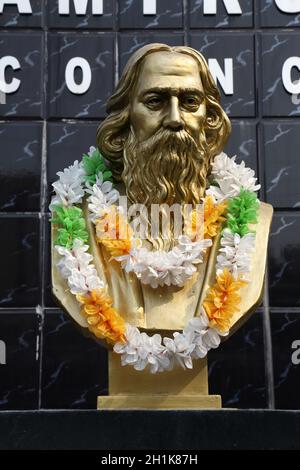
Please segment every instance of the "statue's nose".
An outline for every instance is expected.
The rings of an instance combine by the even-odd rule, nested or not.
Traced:
[[[177,131],[182,130],[184,127],[184,123],[182,119],[180,110],[178,97],[174,96],[172,96],[168,107],[167,113],[164,120],[164,127]]]

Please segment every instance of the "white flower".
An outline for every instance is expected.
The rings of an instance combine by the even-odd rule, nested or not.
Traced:
[[[62,257],[58,263],[57,266],[63,278],[67,279],[72,294],[84,294],[92,290],[104,287],[104,283],[100,279],[94,266],[91,262],[93,258],[87,251],[89,249],[88,245],[84,245],[82,241],[76,238],[72,250],[60,246],[56,246],[56,250]]]
[[[243,188],[252,192],[259,190],[261,186],[256,184],[257,178],[255,178],[255,172],[251,169],[245,166],[245,162],[243,160],[239,165],[235,161],[236,157],[230,158],[223,152],[218,155],[215,158],[212,165],[212,175],[218,186],[211,185],[206,194],[212,196],[215,202],[220,202],[225,199],[233,197],[239,194],[240,190]]]
[[[192,369],[193,366],[191,354],[193,353],[195,346],[193,342],[194,336],[194,332],[190,331],[192,332],[186,333],[181,333],[175,332],[173,335],[175,339],[164,338],[164,343],[169,352],[173,354],[175,360],[184,368]]]
[[[172,369],[175,363],[179,364],[181,367],[191,369],[193,366],[193,359],[204,358],[209,350],[217,347],[220,343],[220,336],[225,336],[227,333],[221,335],[217,330],[209,327],[209,321],[203,308],[199,317],[195,317],[190,320],[182,333],[176,332],[173,334],[173,338],[166,337],[162,339],[160,335],[156,334],[151,337],[145,333],[141,333],[139,329],[128,324],[126,330],[126,343],[118,343],[114,345],[114,351],[121,356],[121,365],[132,365],[136,370],[143,370],[150,365],[150,372],[154,373],[166,371]]]
[[[225,229],[222,236],[220,244],[221,244],[217,258],[217,265],[216,267],[218,276],[226,267],[236,279],[239,275],[243,275],[243,276],[251,271],[251,256],[254,252],[255,240],[255,233],[248,233],[242,237],[238,234],[233,234],[229,229]]]
[[[59,179],[52,184],[56,194],[52,199],[50,206],[51,211],[55,205],[69,206],[77,203],[81,203],[84,195],[83,183],[84,181],[85,173],[81,163],[76,160],[73,165],[70,166],[63,171],[58,172]]]
[[[103,182],[103,174],[100,172],[96,179],[96,184],[92,185],[88,183],[86,185],[86,193],[90,194],[88,201],[88,207],[91,214],[91,218],[94,222],[104,212],[106,208],[115,203],[119,198],[119,193],[115,188],[114,190],[112,182],[108,181]]]
[[[171,286],[169,285],[183,286],[186,281],[196,272],[195,264],[203,263],[203,256],[207,248],[212,245],[212,241],[208,239],[193,242],[186,236],[179,237],[179,244],[168,252],[162,250],[158,251],[151,251],[144,247],[137,247],[133,245],[129,255],[114,258],[121,263],[126,272],[134,272],[143,284],[148,284],[153,288],[164,285]]]
[[[209,321],[204,309],[202,307],[201,312],[199,317],[195,317],[190,320],[187,326],[184,331],[184,333],[194,333],[194,337],[193,341],[195,346],[192,356],[193,359],[205,358],[209,350],[216,347],[220,344],[220,338],[219,334],[217,330],[209,327]]]
[[[114,351],[119,354],[121,354],[121,361],[122,365],[132,365],[135,370],[144,370],[149,364],[151,373],[161,372],[169,367],[170,363],[165,350],[161,343],[162,339],[160,335],[156,334],[151,337],[145,333],[141,333],[137,328],[127,324],[126,335],[127,343],[116,343],[114,347]]]
[[[96,147],[92,146],[91,145],[88,152],[88,156],[91,158],[94,152],[97,150]]]

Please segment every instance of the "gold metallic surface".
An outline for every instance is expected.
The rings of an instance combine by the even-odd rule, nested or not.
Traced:
[[[97,409],[102,410],[116,409],[125,410],[139,410],[143,409],[162,410],[177,410],[181,409],[183,410],[218,409],[222,408],[221,399],[219,395],[196,396],[198,395],[175,395],[165,394],[141,395],[135,394],[137,395],[123,395],[103,396],[99,396],[97,402]]]
[[[186,47],[171,47],[160,44],[150,44],[135,52],[128,62],[115,92],[109,100],[107,106],[108,116],[98,129],[97,138],[99,149],[109,161],[114,176],[120,185],[120,192],[127,195],[130,203],[143,203],[148,207],[153,203],[190,203],[194,205],[199,202],[205,190],[212,160],[223,149],[231,130],[230,122],[220,104],[220,95],[203,56],[193,49]],[[182,330],[190,319],[199,313],[208,286],[214,284],[216,259],[220,236],[215,238],[203,264],[199,264],[197,272],[186,283],[184,287],[166,286],[155,289],[141,283],[134,274],[127,274],[95,240],[94,226],[88,220],[86,206],[84,205],[85,216],[89,230],[91,251],[97,271],[106,282],[115,307],[127,322],[150,332],[159,332],[170,336],[174,330]],[[113,397],[99,397],[99,406],[125,408],[136,407],[175,408],[183,407],[186,397],[193,395],[189,403],[190,408],[196,407],[198,397],[198,407],[220,407],[220,397],[209,398],[207,388],[206,361],[195,361],[194,372],[178,370],[152,376],[147,372],[137,372],[128,367],[123,368],[110,357],[110,392]],[[230,334],[237,330],[261,302],[269,233],[273,210],[270,205],[261,202],[256,233],[256,239],[249,284],[241,289],[242,300],[239,311],[232,320]],[[52,277],[53,293],[62,306],[82,328],[87,329],[87,324],[80,314],[79,305],[56,269],[57,254],[52,248]],[[168,249],[174,241],[171,232],[167,241],[147,239],[151,247]],[[155,396],[152,406],[148,395]]]
[[[195,361],[193,369],[189,370],[184,370],[181,368],[175,368],[171,371],[153,375],[146,371],[135,371],[131,366],[121,367],[120,360],[115,354],[109,352],[109,396],[98,396],[97,409],[196,409],[221,408],[221,397],[218,395],[208,395],[207,362],[206,358]]]

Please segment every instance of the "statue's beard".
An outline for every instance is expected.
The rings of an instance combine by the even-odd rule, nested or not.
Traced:
[[[141,203],[147,206],[154,203],[159,204],[166,203],[170,205],[174,203],[198,204],[204,192],[206,181],[206,164],[207,158],[206,137],[204,132],[200,136],[198,144],[190,134],[183,130],[177,131],[162,130],[143,142],[138,142],[131,131],[124,148],[124,169],[122,177],[126,187],[127,195],[131,203]]]
[[[131,204],[144,204],[149,211],[151,204],[166,204],[170,206],[174,204],[191,204],[193,207],[200,202],[205,190],[208,161],[208,154],[206,142],[206,136],[204,130],[200,134],[198,143],[186,130],[177,131],[161,130],[143,142],[138,142],[133,132],[130,133],[124,147],[124,167],[122,178],[125,184],[127,196]],[[169,234],[161,233],[156,241],[148,237],[153,245],[160,248],[173,245],[172,229]]]

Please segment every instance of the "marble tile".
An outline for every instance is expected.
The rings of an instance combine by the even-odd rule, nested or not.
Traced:
[[[231,117],[251,117],[255,116],[255,91],[254,68],[254,39],[252,34],[239,34],[238,42],[236,39],[236,33],[217,33],[213,32],[205,33],[192,32],[189,36],[189,45],[203,54],[212,69],[210,62],[217,60],[217,65],[221,70],[223,75],[228,74],[227,77],[225,92],[223,87],[225,87],[223,77],[220,85],[220,79],[216,80],[221,93],[221,103],[226,113]],[[233,93],[229,88],[229,84],[233,87]],[[225,62],[228,66],[225,70]],[[232,76],[232,81],[229,77]]]
[[[7,122],[5,123],[0,123],[0,133],[1,149],[3,156],[1,163],[0,184],[1,189],[0,196],[0,211],[11,212],[20,211],[40,211],[40,193],[42,142],[42,133],[43,125],[39,122]]]
[[[71,123],[63,122],[55,123],[50,121],[47,125],[47,132],[48,136],[47,145],[47,163],[48,189],[49,197],[52,193],[52,188],[51,184],[58,179],[56,173],[63,170],[68,166],[74,163],[75,160],[81,160],[83,154],[89,151],[90,146],[96,146],[96,134],[100,122],[75,122]]]
[[[222,29],[233,28],[251,28],[253,25],[253,16],[254,0],[240,0],[238,2],[241,12],[232,14],[229,9],[229,14],[225,2],[216,2],[216,13],[210,14],[204,14],[204,0],[189,0],[188,9],[189,7],[189,19],[191,28],[218,28]],[[213,2],[205,0],[208,5]]]
[[[262,27],[272,27],[299,28],[300,24],[300,6],[297,12],[298,2],[288,2],[285,0],[260,0],[259,5],[260,22]],[[294,13],[290,13],[291,8],[297,11]]]
[[[33,311],[25,311],[20,310],[15,312],[1,310],[0,315],[0,410],[26,410],[38,408],[39,390],[39,349],[40,345],[39,338],[39,330],[40,316]]]
[[[42,66],[44,54],[44,45],[43,33],[33,32],[28,32],[25,36],[23,32],[13,33],[0,33],[0,49],[5,52],[5,57],[8,65],[5,69],[6,73],[5,75],[6,83],[10,85],[9,89],[4,98],[1,95],[0,116],[6,118],[25,117],[36,118],[43,117],[44,104],[43,101],[43,78],[42,74],[43,70]]]
[[[14,216],[10,217],[0,217],[0,257],[2,261],[2,271],[0,293],[0,309],[6,307],[34,307],[40,303],[39,240],[39,221],[38,217],[27,217]]]
[[[238,331],[218,348],[210,351],[208,355],[209,375],[209,394],[218,394],[222,396],[223,407],[228,408],[264,408],[267,406],[264,360],[263,327],[262,318],[263,313],[259,311],[252,316]]]
[[[300,214],[298,213],[276,213],[273,220],[269,242],[269,280],[270,300],[271,306],[285,307],[296,306],[300,306],[299,282],[300,272],[300,240],[299,236],[300,230]]]
[[[248,120],[231,120],[232,128],[232,132],[226,145],[224,150],[230,157],[237,156],[236,161],[238,162],[245,161],[246,165],[253,169],[258,177],[257,152],[257,134],[256,123],[252,121]]]
[[[263,141],[262,146],[264,153],[265,176],[266,190],[266,200],[272,204],[275,208],[288,209],[300,208],[300,192],[299,181],[300,163],[296,155],[296,150],[299,144],[299,138],[300,124],[296,122],[273,121],[263,123]]]
[[[163,0],[165,1],[157,0],[118,0],[119,10],[119,24],[121,29],[162,29],[183,28],[183,4],[182,0]],[[143,14],[148,11],[147,4],[150,4],[155,6],[154,14]]]
[[[179,46],[184,44],[184,38],[182,33],[176,33],[172,32],[172,34],[168,33],[152,32],[145,32],[135,31],[130,33],[121,33],[119,43],[119,68],[121,73],[124,67],[132,54],[138,49],[148,44],[153,43],[161,43],[166,44],[172,46]]]
[[[43,17],[45,5],[45,0],[32,0],[30,4],[32,12],[30,13],[19,13],[18,3],[21,4],[25,2],[15,2],[15,4],[5,4],[6,2],[1,1],[2,5],[4,3],[3,11],[0,15],[0,29],[27,28],[42,28],[43,24]]]
[[[271,313],[272,339],[273,355],[274,377],[275,405],[277,409],[300,409],[299,383],[300,363],[300,311],[287,311],[277,311]]]
[[[261,55],[262,69],[261,73],[262,87],[262,93],[261,97],[263,106],[263,115],[267,117],[295,117],[300,115],[300,105],[299,94],[294,95],[289,92],[284,85],[282,77],[284,64],[292,57],[297,57],[299,53],[300,32],[290,34],[283,32],[273,32],[271,33],[263,33],[261,39]],[[294,82],[299,79],[297,69],[293,67],[290,72],[287,70],[287,76]],[[291,78],[288,74],[291,73]]]
[[[51,409],[95,409],[98,395],[107,395],[107,351],[97,343],[94,339],[85,337],[83,333],[68,315],[60,311],[51,312],[47,310],[43,331],[43,355],[42,408]]]
[[[53,2],[53,0],[48,0],[47,9],[47,24],[49,28],[54,29],[90,29],[105,30],[113,28],[115,20],[115,0],[98,0],[98,4],[102,4],[102,14],[94,14],[92,6],[93,6],[92,1],[82,2],[84,7],[85,3],[87,7],[75,10],[75,2],[70,1],[69,14],[59,14],[57,1]]]
[[[54,118],[76,118],[80,119],[97,118],[105,116],[105,110],[106,102],[114,87],[114,42],[113,35],[109,33],[92,33],[88,34],[80,33],[60,33],[49,33],[49,65],[48,72],[49,76],[48,87],[48,117]],[[70,70],[70,82],[66,78],[66,70]],[[80,69],[78,63],[83,64]],[[76,87],[82,84],[82,88]]]

